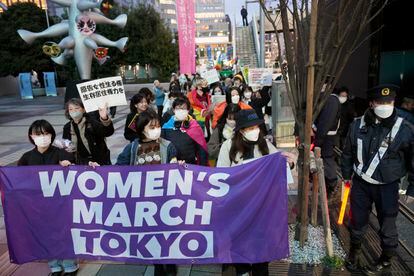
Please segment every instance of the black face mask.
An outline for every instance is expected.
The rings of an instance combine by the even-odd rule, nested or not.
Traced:
[[[200,89],[204,92],[202,93],[208,93],[209,92],[209,88],[207,87],[202,87],[202,89]]]

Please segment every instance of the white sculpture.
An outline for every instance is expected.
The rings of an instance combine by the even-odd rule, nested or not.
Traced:
[[[112,41],[101,35],[94,33],[97,24],[110,24],[121,28],[125,27],[127,20],[127,14],[122,14],[112,20],[104,16],[99,9],[102,4],[102,0],[98,2],[83,0],[50,0],[53,2],[65,7],[69,7],[69,19],[54,25],[41,32],[36,33],[21,29],[17,32],[26,43],[31,44],[35,39],[45,37],[53,37],[67,34],[68,36],[61,40],[55,47],[63,50],[60,55],[50,58],[56,63],[62,65],[66,64],[67,59],[73,56],[75,60],[78,70],[81,79],[91,79],[91,64],[94,56],[94,52],[98,50],[102,50],[101,46],[115,47],[123,52],[129,37],[124,37],[116,41]],[[97,58],[100,64],[109,57],[103,57],[102,59]]]

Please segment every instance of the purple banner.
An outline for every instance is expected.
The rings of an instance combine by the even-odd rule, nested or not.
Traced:
[[[53,259],[97,259],[144,264],[159,263],[193,264],[198,263],[256,263],[285,258],[289,255],[286,165],[285,158],[276,153],[239,166],[228,168],[211,168],[192,165],[112,166],[92,167],[78,166],[63,167],[54,166],[0,167],[0,178],[8,244],[11,262],[19,264],[36,260]]]

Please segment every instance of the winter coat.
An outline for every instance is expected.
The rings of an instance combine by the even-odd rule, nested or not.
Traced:
[[[116,165],[135,165],[136,163],[137,154],[139,146],[139,139],[135,139],[132,143],[128,144],[119,155],[116,162]],[[160,146],[161,164],[166,164],[170,163],[174,158],[176,161],[177,152],[174,145],[170,141],[160,138]]]
[[[86,138],[87,143],[90,150],[90,156],[89,161],[96,162],[101,165],[111,165],[110,152],[106,144],[105,138],[111,136],[114,132],[114,127],[112,122],[110,118],[106,121],[97,121],[91,118],[87,115],[85,115],[85,131],[79,134],[85,138]],[[73,140],[71,139],[74,134],[73,125],[72,127],[73,120],[72,120],[63,126],[63,139]],[[78,164],[80,159],[80,158],[75,153],[76,159]]]

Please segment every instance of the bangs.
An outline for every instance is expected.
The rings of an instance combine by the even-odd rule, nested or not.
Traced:
[[[52,134],[48,132],[44,129],[45,128],[39,125],[35,126],[32,129],[32,134],[37,135]]]

